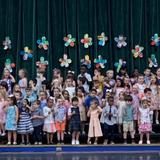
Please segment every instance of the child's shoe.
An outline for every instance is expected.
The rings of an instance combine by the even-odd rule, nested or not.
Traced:
[[[76,140],[72,140],[72,143],[70,144],[75,145],[76,142],[74,141]]]
[[[17,142],[13,142],[13,145],[17,145]]]
[[[78,139],[77,141],[76,139],[75,144],[78,145],[80,144]]]
[[[7,145],[11,145],[11,142],[8,142]]]
[[[159,120],[156,120],[156,124],[159,124]]]
[[[139,142],[139,144],[142,144],[143,143],[141,139]]]
[[[147,144],[151,144],[149,139],[148,141],[147,139]]]

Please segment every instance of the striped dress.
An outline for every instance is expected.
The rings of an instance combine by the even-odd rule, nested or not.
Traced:
[[[34,129],[33,130],[33,125],[32,124],[30,115],[27,109],[23,107],[20,109],[20,115],[17,128],[17,133],[22,134],[28,134],[32,133]]]

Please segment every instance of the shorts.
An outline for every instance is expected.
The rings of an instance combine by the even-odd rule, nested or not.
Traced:
[[[59,131],[65,131],[65,122],[64,121],[62,122],[56,122],[56,130]]]
[[[134,131],[134,125],[133,121],[125,122],[127,121],[123,122],[123,132],[129,132],[127,131],[132,132]]]

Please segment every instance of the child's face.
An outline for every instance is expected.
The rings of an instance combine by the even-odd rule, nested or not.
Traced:
[[[39,105],[35,102],[34,101],[33,106],[35,109],[39,108]]]
[[[139,76],[138,79],[138,83],[143,84],[144,82],[144,77],[143,76]]]
[[[8,105],[12,105],[13,103],[11,99],[12,98],[7,98],[7,101]]]
[[[22,78],[24,77],[24,71],[23,70],[19,70],[19,77]]]
[[[98,94],[94,91],[91,91],[91,92],[90,96],[93,97],[94,97]]]
[[[96,102],[91,102],[90,107],[93,109],[95,109],[97,106]]]
[[[100,73],[96,68],[94,71],[94,75],[97,75],[95,76],[100,75]]]
[[[58,99],[57,102],[57,104],[61,106],[62,104],[63,106],[63,100],[62,99]]]
[[[26,106],[27,105],[27,101],[25,99],[23,102],[23,106]]]
[[[83,93],[82,93],[81,89],[78,89],[77,91],[77,95],[80,96],[82,96]]]
[[[40,92],[39,96],[41,100],[42,100],[46,99],[46,95],[45,92]]]
[[[138,93],[138,88],[135,86],[132,87],[132,92],[134,93]]]
[[[19,85],[15,85],[14,89],[16,90],[14,91],[21,91],[20,86]]]
[[[66,82],[67,86],[72,86],[72,80],[71,79],[67,79]]]
[[[131,105],[132,103],[132,101],[126,101],[127,106],[128,105]]]
[[[65,98],[68,98],[69,96],[69,94],[66,90],[63,94],[64,99]]]
[[[148,106],[148,101],[146,100],[142,102],[144,103],[142,104],[144,108],[147,108]]]
[[[120,80],[116,80],[117,87],[121,86],[121,81]]]
[[[18,100],[21,98],[20,93],[15,93],[14,95],[17,101]]]
[[[31,95],[31,91],[30,90],[26,90],[26,95],[29,96]]]
[[[87,73],[86,72],[86,68],[85,67],[81,67],[81,74]]]
[[[108,103],[111,107],[114,103],[114,100],[110,98],[108,101]]]
[[[54,97],[59,97],[60,93],[61,92],[57,89],[54,89],[54,92],[53,93]]]
[[[129,84],[130,83],[130,79],[126,77],[124,80],[125,85],[126,84]]]
[[[109,79],[113,78],[114,74],[114,72],[112,71],[108,71],[107,74],[107,76]]]
[[[78,101],[73,101],[72,104],[74,106],[78,106]]]
[[[151,91],[147,91],[145,95],[146,95],[146,97],[150,98],[152,96],[152,92]]]
[[[9,70],[5,70],[4,73],[4,77],[7,78],[11,75],[10,74]]]
[[[146,69],[144,73],[146,77],[147,76],[150,76],[151,72],[151,70],[147,69]]]
[[[156,83],[156,78],[157,77],[153,76],[151,78],[151,83],[154,84]]]
[[[120,93],[119,96],[120,99],[123,100],[124,100],[124,93]]]
[[[54,103],[53,99],[49,99],[48,102],[48,107],[51,108],[53,107],[53,103]]]

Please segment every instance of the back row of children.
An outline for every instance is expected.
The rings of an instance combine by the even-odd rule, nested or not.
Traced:
[[[19,70],[19,79],[18,84],[11,74],[9,70],[5,69],[0,85],[0,132],[3,137],[7,131],[8,140],[8,144],[11,144],[12,134],[13,136],[13,144],[17,144],[17,133],[21,135],[21,143],[29,144],[29,135],[33,134],[34,144],[42,144],[43,132],[46,133],[47,140],[47,144],[53,144],[53,135],[56,131],[58,143],[64,143],[64,133],[72,133],[72,144],[80,144],[79,139],[80,133],[85,134],[86,123],[89,122],[88,135],[88,143],[91,144],[91,138],[95,138],[94,144],[98,144],[98,137],[104,137],[104,144],[111,143],[113,144],[115,140],[115,129],[118,124],[119,135],[123,133],[124,143],[127,143],[127,132],[130,132],[133,144],[135,141],[135,136],[136,126],[138,125],[140,136],[139,144],[143,144],[143,135],[146,134],[147,138],[147,143],[150,144],[150,132],[152,132],[153,114],[155,114],[155,123],[159,125],[160,93],[160,68],[154,75],[149,68],[145,70],[144,75],[140,74],[136,68],[133,73],[129,78],[125,68],[121,68],[120,72],[115,78],[113,70],[108,70],[105,76],[102,75],[99,69],[95,69],[93,78],[87,71],[87,67],[82,65],[76,81],[73,71],[69,71],[65,80],[62,78],[60,69],[54,69],[52,82],[49,84],[44,76],[44,72],[39,71],[36,78],[28,82],[26,69]]]

